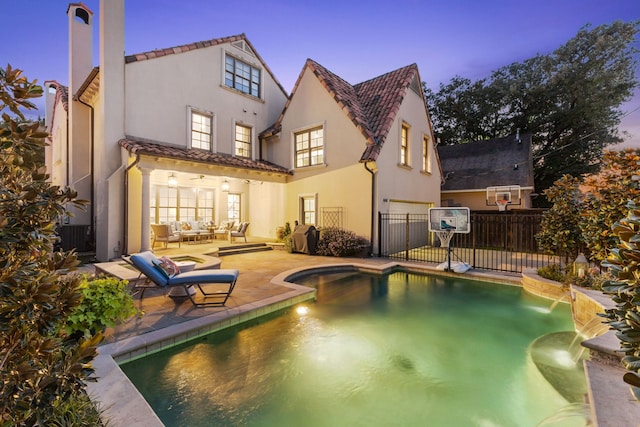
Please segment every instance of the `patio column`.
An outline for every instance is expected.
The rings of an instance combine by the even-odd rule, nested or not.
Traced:
[[[141,212],[141,244],[140,251],[148,251],[153,249],[150,246],[150,218],[149,214],[150,210],[150,175],[153,169],[138,167],[142,175],[142,189]]]

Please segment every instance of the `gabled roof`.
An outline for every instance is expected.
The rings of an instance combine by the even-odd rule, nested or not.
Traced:
[[[420,82],[417,65],[413,64],[393,71],[353,86],[315,61],[308,58],[295,84],[291,95],[276,123],[262,133],[263,137],[278,133],[281,129],[281,124],[286,112],[306,70],[310,70],[363,135],[366,141],[366,148],[360,160],[362,162],[376,159],[388,135],[390,129],[410,85],[415,81]]]
[[[128,136],[119,141],[119,145],[128,151],[133,154],[145,155],[170,159],[176,159],[221,166],[281,174],[291,175],[290,171],[282,167],[269,162],[233,156],[227,154],[215,153],[197,149],[189,149],[180,147],[170,146],[160,143]]]
[[[533,188],[533,169],[531,153],[532,134],[524,134],[488,140],[476,141],[462,144],[438,146],[437,150],[440,158],[445,181],[441,191],[466,190],[484,190],[488,187],[495,186],[517,185]]]
[[[163,57],[169,55],[177,54],[194,50],[218,45],[228,43],[233,43],[243,41],[248,46],[252,53],[260,62],[262,66],[269,74],[284,94],[286,95],[287,93],[278,80],[250,42],[244,33],[236,35],[201,41],[172,47],[144,52],[125,56],[125,64]]]

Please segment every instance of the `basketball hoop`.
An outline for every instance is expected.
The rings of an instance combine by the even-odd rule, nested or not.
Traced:
[[[509,202],[508,200],[504,199],[500,200],[496,200],[496,205],[498,206],[498,210],[501,212],[507,211],[506,210],[506,208]]]

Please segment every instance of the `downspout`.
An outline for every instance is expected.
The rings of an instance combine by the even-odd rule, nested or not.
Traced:
[[[91,176],[90,203],[91,232],[92,238],[91,240],[95,247],[96,241],[95,206],[95,191],[94,187],[95,183],[95,178],[94,171],[95,165],[94,146],[95,142],[94,121],[94,108],[89,104],[81,100],[80,97],[76,97],[76,100],[90,109],[90,141],[91,161],[90,172]]]
[[[370,162],[365,160],[364,165],[365,169],[370,173],[372,177],[371,186],[371,227],[370,234],[371,238],[370,245],[370,252],[373,253],[373,242],[375,227],[376,212],[375,211],[376,189],[376,179],[377,169],[375,166],[375,162],[371,162],[374,166],[372,170],[368,165]]]
[[[124,220],[123,228],[124,232],[122,254],[128,254],[128,190],[128,174],[130,170],[137,165],[140,161],[140,155],[136,153],[136,159],[125,169],[124,174],[124,204],[123,202],[124,209],[123,222]]]

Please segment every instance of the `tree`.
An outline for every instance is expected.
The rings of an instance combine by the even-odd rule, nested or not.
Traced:
[[[585,193],[582,211],[578,221],[585,242],[590,253],[590,259],[598,261],[604,260],[611,249],[619,243],[619,239],[612,229],[613,224],[625,215],[628,210],[627,203],[632,200],[640,200],[640,190],[634,182],[634,176],[638,173],[640,157],[640,150],[627,149],[622,151],[605,151],[601,164],[601,169],[597,174],[585,176],[582,182]]]
[[[555,182],[553,186],[545,190],[544,194],[553,205],[550,209],[544,212],[540,226],[540,232],[535,236],[541,250],[551,254],[564,255],[566,264],[575,258],[579,250],[584,244],[582,233],[577,220],[579,218],[582,204],[582,196],[579,189],[579,179],[566,175]]]
[[[430,108],[436,136],[445,144],[453,144],[514,134],[519,130],[534,134],[533,148],[536,188],[541,192],[566,173],[576,177],[595,171],[605,146],[621,141],[618,130],[623,113],[619,106],[629,100],[638,84],[635,75],[638,48],[634,47],[636,34],[640,29],[640,20],[628,23],[618,22],[593,28],[585,26],[571,40],[548,55],[538,55],[519,63],[514,63],[496,70],[487,78],[473,82],[457,76],[447,85],[441,84],[437,93],[425,88],[426,101]]]
[[[0,376],[0,425],[68,425],[68,418],[77,408],[69,407],[69,401],[85,398],[84,383],[92,371],[89,363],[94,356],[98,337],[78,342],[66,335],[62,327],[67,316],[80,300],[78,289],[81,279],[79,275],[59,275],[59,268],[72,269],[77,263],[75,253],[54,252],[53,247],[56,236],[56,220],[66,213],[65,205],[83,206],[85,202],[77,200],[74,191],[53,186],[48,181],[48,176],[42,173],[41,153],[45,145],[46,134],[39,130],[39,124],[26,121],[22,111],[36,108],[30,100],[41,95],[41,87],[22,76],[22,72],[8,65],[6,69],[0,69],[0,110],[2,117],[0,124]]]

